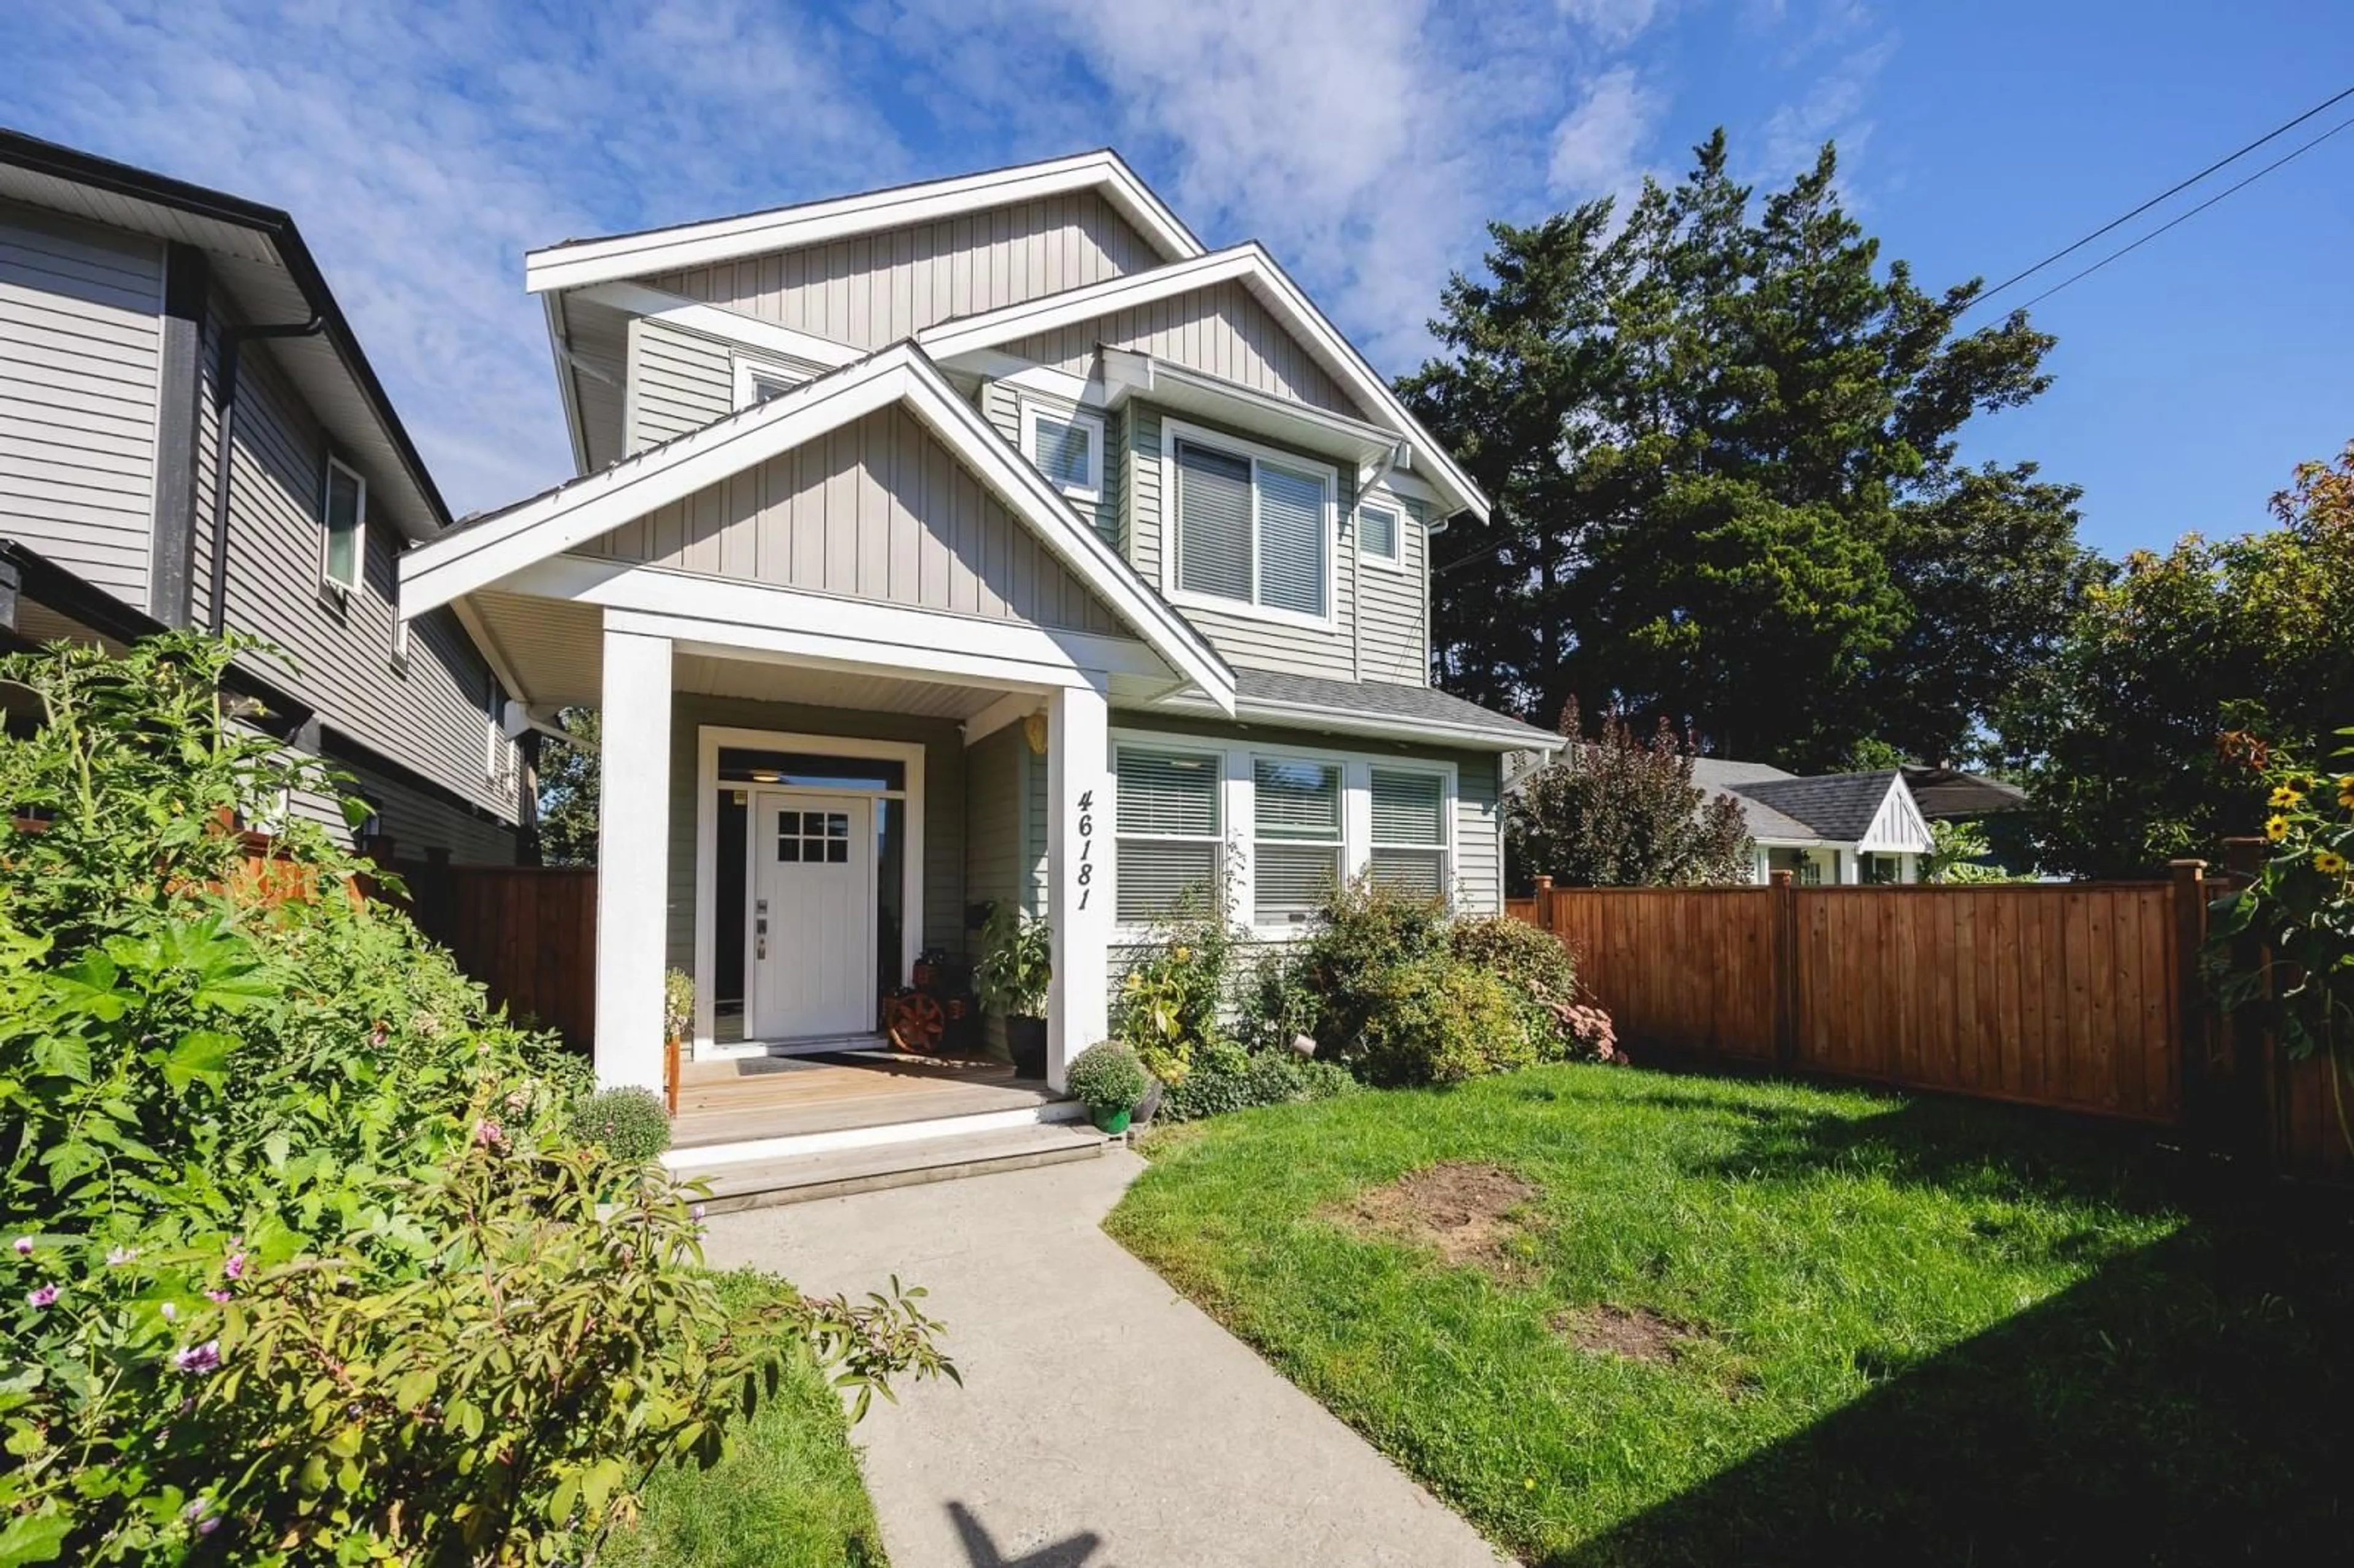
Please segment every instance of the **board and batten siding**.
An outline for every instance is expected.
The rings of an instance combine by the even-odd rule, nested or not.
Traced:
[[[643,316],[630,320],[628,333],[626,450],[632,453],[700,428],[734,410],[734,359],[729,346],[719,340]]]
[[[324,723],[512,823],[516,818],[520,761],[514,743],[502,740],[498,776],[490,769],[491,672],[451,611],[439,609],[413,621],[406,660],[394,655],[397,536],[387,524],[371,518],[365,534],[360,585],[346,595],[323,584],[322,506],[328,438],[271,361],[266,344],[248,343],[242,349],[230,471],[226,620],[229,628],[266,638],[292,660],[247,655],[318,711]],[[198,474],[203,513],[197,523],[195,579],[199,621],[209,600],[211,576],[210,501],[215,445],[214,383],[223,302],[217,298],[207,321]],[[410,841],[403,851],[433,847],[429,841]]]
[[[1140,234],[1096,192],[1082,192],[821,244],[653,276],[653,286],[863,349],[876,349],[947,319],[984,312],[1156,267],[1163,260]]]
[[[0,535],[11,536],[140,610],[147,609],[164,258],[161,241],[90,227],[30,208],[0,204]]]
[[[1005,354],[1081,376],[1091,375],[1097,347],[1105,344],[1146,354],[1256,389],[1358,418],[1367,414],[1241,282],[1226,281],[1027,337],[1005,345]]]
[[[680,692],[673,693],[667,867],[666,947],[668,966],[694,973],[697,862],[699,731],[705,726],[920,743],[925,747],[924,859],[924,943],[958,954],[965,949],[967,758],[960,725],[955,720]]]
[[[1406,501],[1401,526],[1402,566],[1394,568],[1358,560],[1353,477],[1346,466],[1325,458],[1303,455],[1302,461],[1336,470],[1340,516],[1335,540],[1334,625],[1327,630],[1258,618],[1240,607],[1232,613],[1188,602],[1181,611],[1231,663],[1317,677],[1421,686],[1427,684],[1423,609],[1426,528],[1421,503]],[[1150,584],[1161,583],[1164,507],[1163,414],[1155,408],[1131,399],[1123,409],[1126,482],[1119,497],[1119,525],[1130,562]],[[1230,431],[1237,439],[1269,444],[1242,431]],[[1215,430],[1189,415],[1180,422]]]
[[[611,558],[915,608],[1065,630],[1116,633],[1122,628],[1114,615],[907,409],[896,405],[614,529],[581,549]]]

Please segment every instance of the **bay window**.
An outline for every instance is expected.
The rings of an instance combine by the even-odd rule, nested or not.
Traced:
[[[1179,596],[1229,601],[1275,614],[1321,621],[1330,614],[1331,538],[1335,482],[1331,470],[1237,443],[1172,433],[1170,444],[1169,585]]]
[[[1377,885],[1420,896],[1441,897],[1447,894],[1444,778],[1433,772],[1375,768],[1369,772],[1371,846],[1368,864],[1371,878]]]
[[[1214,751],[1196,752],[1121,746],[1116,750],[1116,920],[1125,926],[1146,926],[1172,913],[1189,893],[1214,901],[1220,894],[1222,755]]]
[[[1341,879],[1343,850],[1341,766],[1338,763],[1263,756],[1253,758],[1254,812],[1253,886],[1255,918],[1260,925],[1304,922],[1321,906]]]

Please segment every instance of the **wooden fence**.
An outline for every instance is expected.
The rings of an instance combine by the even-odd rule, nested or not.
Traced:
[[[1533,898],[1508,901],[1507,912],[1555,933],[1578,959],[1579,977],[1632,1048],[1705,1064],[1772,1067],[2175,1126],[2263,1147],[2284,1173],[2328,1180],[2354,1179],[2338,1121],[2326,1063],[2288,1064],[2261,1034],[2217,1018],[2204,997],[2198,969],[2212,885],[2198,862],[2179,862],[2167,882],[1966,886],[1797,886],[1782,873],[1771,887],[1598,889],[1539,886]]]
[[[512,1015],[556,1030],[578,1050],[588,1051],[594,1030],[597,874],[593,867],[403,866],[419,927],[450,948],[462,970],[484,985],[493,1002],[505,1005]]]

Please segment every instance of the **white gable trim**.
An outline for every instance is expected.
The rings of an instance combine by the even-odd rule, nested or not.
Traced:
[[[526,253],[526,289],[535,293],[737,260],[746,256],[811,245],[1082,191],[1096,190],[1167,260],[1179,260],[1202,254],[1202,244],[1116,154],[1107,149],[1066,158],[631,235],[566,242]]]
[[[1892,779],[1891,786],[1862,838],[1853,846],[1861,853],[1929,853],[1935,842],[1926,821],[1900,774]]]
[[[401,613],[405,619],[475,591],[878,410],[900,402],[1167,663],[1225,714],[1234,712],[1234,676],[1205,639],[1147,587],[1037,471],[1019,456],[916,347],[901,344],[529,501],[415,548],[400,557]]]
[[[581,289],[574,297],[582,302],[603,306],[765,353],[804,361],[824,369],[838,368],[863,357],[864,351],[828,338],[774,323],[731,310],[634,282],[614,281]]]
[[[917,342],[941,362],[959,360],[1021,339],[1231,281],[1242,281],[1287,329],[1295,334],[1362,407],[1377,411],[1380,424],[1408,439],[1412,448],[1408,464],[1437,486],[1448,506],[1486,518],[1490,503],[1479,487],[1417,421],[1384,379],[1255,241],[1160,268],[1064,291],[1001,309],[936,324],[917,334]]]

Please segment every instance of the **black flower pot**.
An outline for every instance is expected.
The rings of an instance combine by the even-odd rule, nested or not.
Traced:
[[[1045,1019],[1009,1015],[1005,1020],[1005,1033],[1016,1076],[1020,1078],[1043,1080],[1046,1074],[1047,1026]]]

